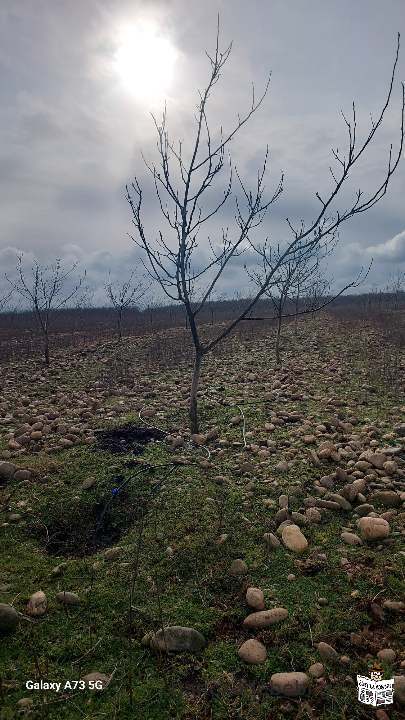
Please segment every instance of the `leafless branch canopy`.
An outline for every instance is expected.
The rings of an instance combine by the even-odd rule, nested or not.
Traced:
[[[132,271],[128,279],[122,282],[113,284],[109,275],[109,280],[105,286],[105,291],[116,313],[118,333],[120,341],[122,337],[122,328],[124,312],[127,308],[137,305],[144,296],[147,288],[141,280],[135,278],[135,271]]]
[[[135,305],[143,298],[146,292],[146,285],[140,281],[135,279],[135,271],[132,271],[128,279],[120,283],[113,283],[109,273],[109,279],[105,286],[105,290],[108,298],[115,309],[119,311]]]
[[[153,117],[157,135],[158,165],[145,162],[153,181],[159,206],[169,234],[159,231],[157,238],[151,239],[145,227],[143,217],[143,192],[137,177],[126,190],[136,234],[130,237],[143,250],[147,271],[168,298],[184,303],[196,352],[203,355],[211,350],[243,320],[249,317],[259,299],[270,292],[270,296],[284,274],[290,272],[300,258],[313,257],[334,244],[339,228],[349,219],[370,209],[383,198],[403,152],[405,95],[403,82],[398,149],[394,151],[390,144],[385,172],[377,187],[368,192],[358,189],[347,208],[338,208],[341,191],[352,171],[366,153],[381,126],[392,97],[400,47],[399,34],[387,94],[380,111],[363,140],[359,140],[355,106],[353,102],[350,120],[342,113],[347,133],[347,151],[332,150],[335,166],[330,168],[333,184],[327,193],[315,192],[321,207],[312,220],[297,227],[287,218],[288,237],[273,249],[267,237],[260,247],[256,240],[257,230],[283,190],[283,173],[270,195],[266,191],[265,183],[269,162],[269,148],[265,149],[262,166],[258,169],[254,187],[248,189],[230,155],[230,143],[262,105],[269,88],[270,76],[261,94],[257,97],[253,85],[251,101],[245,113],[238,116],[233,128],[225,132],[221,127],[217,138],[212,136],[208,119],[209,101],[231,52],[231,47],[219,50],[219,25],[213,54],[207,54],[210,66],[210,74],[205,89],[199,92],[194,139],[187,158],[182,142],[174,143],[167,130],[167,112],[165,108],[160,121]],[[198,315],[213,293],[232,260],[247,250],[262,253],[265,246],[266,261],[256,276],[256,289],[243,310],[208,343],[203,344],[198,327]],[[222,227],[215,242],[208,235],[209,259],[204,262],[198,259],[198,236],[205,223],[218,214],[231,197],[236,183],[238,190],[235,199],[234,230]],[[225,171],[227,177],[220,192],[216,187],[216,182]],[[214,196],[217,192],[217,201],[209,202]],[[360,281],[358,277],[348,288]],[[310,275],[317,269],[313,265]]]

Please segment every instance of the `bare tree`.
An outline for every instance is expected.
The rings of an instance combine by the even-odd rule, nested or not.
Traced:
[[[83,332],[86,315],[93,306],[94,308],[94,294],[95,288],[87,284],[80,288],[80,293],[75,296],[73,306],[74,311],[71,315],[71,326],[70,328],[72,345],[75,345],[75,341],[76,333],[79,333],[79,343],[80,341],[80,336]]]
[[[320,268],[318,268],[318,272],[312,278],[310,283],[305,292],[304,310],[302,312],[311,314],[313,319],[317,312],[330,304],[346,291],[350,288],[355,288],[364,281],[365,277],[366,276],[362,275],[360,282],[353,281],[346,285],[343,290],[335,294],[330,294],[330,281],[320,273]]]
[[[146,290],[145,286],[140,280],[135,278],[135,271],[133,271],[128,279],[121,283],[113,283],[109,275],[109,282],[105,286],[106,293],[116,313],[118,339],[120,343],[122,339],[123,321],[125,310],[136,305],[144,297]]]
[[[328,298],[330,286],[330,282],[323,274],[322,268],[319,258],[315,263],[308,266],[305,262],[298,270],[293,285],[295,324],[295,335],[297,335],[298,329],[298,321],[300,314],[310,312],[313,314],[325,306],[325,299],[330,302],[337,297],[336,295],[332,298]],[[355,286],[355,280],[351,285]],[[346,291],[347,287],[342,291]]]
[[[145,263],[151,275],[169,299],[184,304],[195,351],[189,410],[192,432],[198,432],[197,392],[203,358],[228,336],[239,323],[250,315],[257,302],[266,292],[279,268],[291,257],[318,246],[325,237],[333,237],[339,227],[349,219],[370,209],[386,194],[389,182],[398,165],[403,149],[405,95],[402,83],[402,104],[400,118],[400,139],[398,152],[394,156],[391,145],[385,175],[376,189],[366,194],[359,189],[346,210],[336,207],[340,192],[353,168],[366,152],[381,125],[392,95],[399,52],[399,34],[394,63],[386,98],[382,108],[363,141],[358,141],[356,112],[354,102],[350,121],[342,112],[348,135],[347,155],[331,150],[338,168],[330,168],[333,186],[325,195],[315,193],[321,207],[310,222],[295,228],[288,218],[287,223],[291,237],[279,246],[284,248],[279,257],[245,306],[212,340],[204,341],[199,324],[199,314],[232,261],[254,243],[253,236],[283,189],[283,174],[270,196],[265,198],[265,179],[269,153],[267,149],[253,189],[246,187],[231,159],[225,164],[225,153],[231,142],[263,104],[270,83],[270,77],[262,93],[257,99],[253,85],[251,103],[245,114],[239,116],[233,128],[225,134],[221,129],[214,140],[207,117],[207,109],[212,92],[230,55],[231,47],[220,51],[218,30],[215,50],[212,56],[207,53],[211,70],[205,90],[199,92],[194,138],[187,159],[181,141],[175,144],[168,134],[166,108],[159,123],[154,117],[157,135],[158,165],[144,161],[152,176],[160,209],[168,227],[168,236],[161,231],[155,241],[145,229],[142,210],[143,192],[137,177],[126,190],[136,234],[132,239],[145,253]],[[232,236],[227,226],[220,231],[221,242],[216,244],[207,238],[211,253],[209,260],[203,264],[199,251],[198,234],[206,223],[220,212],[231,196],[235,174],[241,191],[235,201],[235,232]],[[215,183],[224,167],[228,167],[227,180],[216,202],[209,204]]]
[[[51,266],[41,266],[36,260],[28,273],[23,266],[23,257],[21,253],[17,259],[17,280],[10,279],[5,273],[6,280],[10,283],[13,290],[17,292],[31,307],[43,337],[44,360],[46,365],[50,366],[50,336],[52,316],[55,311],[64,307],[76,296],[84,280],[86,273],[76,282],[71,283],[72,276],[77,267],[77,262],[66,270],[62,265],[62,261],[58,258]]]
[[[146,305],[143,309],[143,317],[144,323],[152,327],[159,321],[159,312],[163,307],[161,302],[156,298],[149,298]],[[173,308],[169,306],[168,310],[170,321],[172,323],[172,312]]]
[[[321,306],[320,298],[316,294],[316,289],[320,290],[321,284],[319,275],[320,267],[320,261],[332,252],[336,245],[336,237],[323,239],[318,245],[311,246],[301,253],[297,252],[288,256],[284,262],[279,263],[281,248],[274,249],[267,240],[262,246],[252,246],[260,258],[259,268],[253,271],[245,264],[245,269],[249,277],[258,288],[262,287],[267,277],[271,275],[272,279],[265,289],[264,295],[271,300],[275,314],[270,320],[276,320],[276,335],[275,348],[276,364],[281,366],[281,331],[283,319],[295,317],[296,322],[299,314],[317,311],[317,305]],[[304,296],[307,302],[311,297],[310,308],[306,302],[305,310],[300,310],[300,300]],[[286,311],[292,305],[294,300],[295,310]],[[275,265],[279,266],[276,272],[272,270]]]
[[[398,270],[391,274],[390,280],[387,287],[387,291],[391,297],[392,303],[392,309],[395,311],[399,310],[401,299],[403,300],[404,296],[405,276],[405,272]]]

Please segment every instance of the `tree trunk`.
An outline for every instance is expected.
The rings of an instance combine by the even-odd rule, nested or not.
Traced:
[[[122,340],[122,311],[118,313],[118,334],[119,342],[123,341]]]
[[[279,314],[278,319],[277,331],[276,340],[275,352],[276,354],[276,361],[277,367],[281,365],[280,341],[281,337],[281,331],[282,319],[281,314]]]
[[[50,360],[49,343],[49,339],[47,334],[46,333],[45,338],[44,352],[45,362],[46,366],[49,367],[50,365]]]
[[[199,429],[198,406],[197,395],[203,356],[200,352],[196,351],[193,370],[190,397],[189,413],[190,419],[190,427],[192,433],[198,433]]]
[[[294,333],[295,331],[295,336],[297,336],[298,330],[298,319],[299,305],[300,297],[299,290],[298,288],[295,303],[295,328]]]

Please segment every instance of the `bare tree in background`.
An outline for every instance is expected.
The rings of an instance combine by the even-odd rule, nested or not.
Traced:
[[[403,150],[405,97],[402,83],[402,103],[400,115],[400,139],[398,151],[394,156],[391,145],[384,177],[376,189],[366,194],[359,189],[345,210],[337,207],[340,192],[353,168],[365,154],[381,125],[391,99],[399,52],[399,34],[394,63],[386,98],[382,108],[363,141],[358,141],[356,112],[354,102],[350,121],[342,112],[348,135],[346,155],[337,149],[332,151],[337,167],[331,168],[332,188],[321,194],[315,193],[321,207],[311,221],[296,228],[288,218],[289,240],[278,243],[283,248],[278,259],[243,308],[213,339],[205,341],[199,324],[199,315],[232,261],[253,243],[258,228],[283,189],[283,175],[270,196],[265,197],[265,179],[269,154],[267,149],[253,189],[246,187],[230,157],[227,162],[225,153],[231,142],[263,104],[269,86],[270,78],[258,99],[253,86],[251,104],[245,114],[239,115],[235,127],[224,133],[221,129],[214,138],[208,121],[207,110],[212,92],[230,55],[231,47],[220,51],[218,30],[215,50],[212,56],[207,53],[211,69],[206,88],[199,92],[194,139],[187,157],[181,142],[172,142],[167,129],[167,114],[165,109],[160,123],[154,118],[157,135],[158,165],[145,162],[152,176],[160,209],[168,228],[168,235],[160,231],[156,240],[149,234],[144,225],[142,208],[143,192],[137,177],[126,189],[136,235],[131,238],[144,252],[150,274],[169,299],[183,304],[195,350],[189,409],[192,432],[198,432],[197,392],[203,358],[228,336],[239,323],[250,315],[258,300],[265,294],[280,266],[293,256],[317,247],[324,238],[333,236],[341,225],[351,218],[370,209],[386,194],[389,182],[398,165]],[[232,234],[227,226],[218,232],[221,242],[213,243],[208,235],[207,244],[211,249],[211,257],[202,266],[199,252],[199,234],[207,222],[219,213],[230,198],[236,174],[240,192],[235,201],[235,228]],[[210,205],[215,184],[225,167],[228,171],[226,181],[214,202]]]
[[[162,306],[158,299],[149,299],[147,305],[145,309],[150,327],[153,327],[159,316],[159,311]],[[169,314],[171,317],[171,312],[169,309]]]
[[[44,358],[46,366],[50,366],[50,337],[52,316],[53,312],[66,306],[76,296],[83,283],[86,273],[74,283],[70,282],[78,264],[74,263],[70,268],[64,270],[61,259],[56,259],[53,265],[47,266],[41,266],[36,260],[29,271],[24,270],[23,263],[23,254],[17,257],[17,280],[10,279],[6,273],[5,277],[11,286],[31,307],[43,337]]]
[[[86,284],[85,286],[81,285],[80,292],[74,297],[74,302],[72,306],[75,311],[71,316],[71,337],[72,345],[75,346],[75,341],[76,333],[78,333],[80,343],[80,336],[83,331],[84,320],[89,309],[93,307],[94,303],[94,294],[95,288]]]
[[[246,320],[264,320],[277,321],[275,346],[276,364],[281,366],[281,349],[280,345],[282,320],[295,318],[295,334],[297,334],[297,322],[299,317],[310,314],[314,318],[316,314],[329,305],[351,288],[358,288],[368,276],[371,264],[365,273],[362,269],[358,276],[334,293],[330,292],[331,282],[323,273],[321,262],[332,253],[337,244],[338,236],[333,236],[322,240],[318,245],[308,247],[304,253],[289,255],[284,263],[279,264],[280,247],[275,250],[267,242],[262,246],[251,246],[259,254],[261,261],[261,269],[252,272],[245,264],[245,269],[250,278],[258,287],[262,286],[264,278],[272,273],[273,278],[266,290],[265,294],[272,302],[275,312],[274,316],[266,317],[247,316]],[[272,272],[273,265],[279,265],[276,274]]]
[[[318,267],[318,272],[313,277],[306,291],[304,303],[304,308],[301,312],[305,314],[311,313],[313,319],[318,311],[330,304],[346,291],[350,288],[355,288],[364,281],[365,277],[362,275],[360,282],[353,281],[344,287],[344,289],[335,294],[330,294],[330,281],[321,275]]]
[[[330,288],[330,282],[322,273],[322,268],[319,257],[313,265],[304,262],[298,269],[294,280],[293,287],[295,326],[294,330],[296,336],[298,331],[298,321],[300,314],[311,312],[313,314],[325,306],[325,298],[327,301]],[[351,286],[356,286],[354,280]],[[346,287],[340,293],[346,291]],[[332,299],[336,299],[336,294]]]
[[[135,278],[135,271],[133,271],[128,279],[122,283],[112,283],[110,277],[108,282],[105,286],[106,293],[116,313],[118,339],[120,343],[122,340],[123,320],[125,311],[130,307],[134,306],[144,297],[146,290],[145,286],[140,280]]]
[[[387,292],[391,294],[392,300],[392,306],[394,311],[397,311],[399,309],[401,302],[404,298],[405,276],[405,272],[398,270],[393,273],[388,284],[387,288]]]
[[[266,287],[264,295],[271,300],[274,310],[274,317],[268,318],[276,321],[276,336],[275,347],[276,365],[281,366],[281,332],[283,319],[295,317],[296,322],[300,311],[300,298],[312,298],[314,287],[318,285],[318,277],[320,265],[320,260],[330,253],[335,246],[334,237],[331,244],[328,238],[319,244],[309,248],[303,253],[296,253],[289,255],[283,263],[279,263],[280,248],[273,249],[268,241],[262,246],[253,246],[260,257],[260,263],[259,268],[253,271],[245,264],[245,269],[249,277],[258,288],[262,287],[266,278],[272,274],[272,280]],[[314,312],[317,304],[312,302],[311,310],[306,308],[305,312]],[[272,270],[275,265],[279,266],[276,272]],[[295,312],[291,307],[294,300]]]

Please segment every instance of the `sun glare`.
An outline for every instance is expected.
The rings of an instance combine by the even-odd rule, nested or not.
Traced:
[[[140,24],[125,28],[121,33],[116,54],[114,60],[115,69],[125,90],[137,97],[146,100],[161,100],[170,89],[173,77],[176,57],[176,50],[169,40],[161,35],[157,27],[151,24]]]

